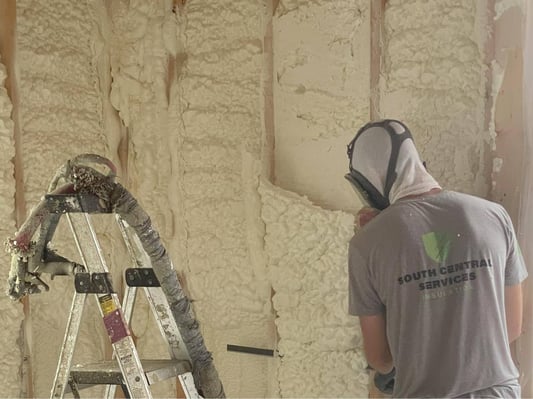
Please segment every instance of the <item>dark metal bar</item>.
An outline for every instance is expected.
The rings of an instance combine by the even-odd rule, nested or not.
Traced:
[[[273,357],[274,355],[274,350],[270,349],[257,348],[253,347],[244,346],[228,344],[227,347],[227,351],[239,352],[244,353],[260,355]]]

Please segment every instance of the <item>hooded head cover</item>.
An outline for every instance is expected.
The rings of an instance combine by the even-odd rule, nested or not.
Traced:
[[[435,188],[441,188],[436,181],[426,170],[414,145],[414,141],[408,128],[401,122],[389,119],[376,122],[371,122],[362,127],[348,146],[349,167],[350,173],[345,176],[372,207],[382,210],[401,198],[411,195],[421,194]]]

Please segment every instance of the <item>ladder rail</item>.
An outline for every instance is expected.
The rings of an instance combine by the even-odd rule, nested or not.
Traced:
[[[126,286],[122,303],[122,307],[126,323],[131,326],[131,322],[136,298],[137,296],[137,287],[132,287]],[[119,226],[123,240],[125,244],[129,254],[130,260],[133,264],[138,265],[138,261],[131,247],[129,240],[126,240],[125,232],[123,231],[119,216],[115,214],[115,219]],[[106,385],[105,393],[104,394],[104,398],[109,399],[113,399],[115,396],[117,385]],[[114,350],[112,356],[113,360],[116,356]],[[127,389],[126,387],[122,386],[122,390]]]
[[[182,340],[179,330],[172,315],[166,298],[159,287],[157,288],[144,287],[145,295],[153,315],[157,322],[157,326],[163,338],[167,343],[171,359],[185,359],[191,361]],[[129,225],[119,215],[115,215],[115,219],[128,252],[131,264],[136,267],[151,267],[151,263],[136,235],[129,232]],[[131,320],[137,294],[137,287],[126,285],[122,306],[125,321],[130,326]],[[107,385],[104,398],[111,399],[115,397],[116,389],[117,385]],[[115,352],[112,357],[115,358]],[[180,383],[180,379],[176,382]]]
[[[144,287],[144,292],[149,304],[154,317],[158,321],[157,325],[164,340],[168,342],[170,356],[174,359],[185,359],[191,361],[186,346],[184,345],[182,337],[169,305],[166,297],[159,287]],[[117,215],[118,224],[130,256],[135,260],[138,267],[151,267],[151,262],[144,249],[136,233],[130,234],[128,229],[131,229],[125,220],[124,220]],[[126,291],[135,288],[128,285]]]
[[[62,398],[64,395],[66,387],[68,384],[73,355],[81,323],[83,310],[86,298],[86,294],[80,294],[75,292],[73,299],[65,333],[52,388],[51,395],[51,399]]]
[[[124,297],[122,302],[122,306],[124,317],[125,322],[130,326],[137,292],[137,287],[127,287],[125,291]],[[113,399],[115,396],[117,385],[106,385],[104,396],[104,398],[109,399]],[[114,350],[112,357],[114,360],[116,357]],[[128,387],[122,386],[123,391]]]
[[[129,392],[133,398],[152,398],[151,392],[132,338],[124,318],[118,296],[115,292],[104,295],[97,295],[100,302],[99,310],[108,331],[115,354]],[[88,271],[93,272],[107,273],[108,269],[104,257],[88,214],[84,213],[67,213],[67,217],[78,248]]]

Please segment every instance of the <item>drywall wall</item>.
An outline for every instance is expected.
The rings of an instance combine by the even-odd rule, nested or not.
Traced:
[[[343,177],[347,170],[346,146],[353,137],[358,128],[368,121],[370,100],[370,3],[366,1],[332,1],[326,2],[295,0],[280,1],[273,20],[275,154],[275,183],[284,188],[306,196],[315,203],[329,209],[355,209],[352,192]]]
[[[402,118],[411,129],[423,158],[427,161],[428,169],[444,187],[487,197],[490,187],[489,180],[491,171],[490,154],[494,144],[494,131],[490,131],[488,126],[485,94],[490,88],[485,57],[485,45],[489,34],[487,27],[490,10],[487,1],[442,1],[438,0],[420,1],[389,0],[387,4],[385,15],[383,59],[380,112],[382,117]]]

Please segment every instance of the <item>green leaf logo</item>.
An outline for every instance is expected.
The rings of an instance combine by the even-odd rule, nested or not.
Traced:
[[[422,239],[426,253],[429,257],[438,263],[444,263],[447,259],[453,238],[451,234],[447,233],[437,232],[431,232],[423,235]]]

